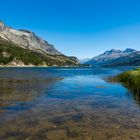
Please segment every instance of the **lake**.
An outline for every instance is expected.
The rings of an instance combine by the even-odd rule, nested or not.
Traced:
[[[0,68],[0,140],[134,140],[140,140],[140,97],[136,97],[127,89],[119,83],[109,82],[106,79],[111,76],[114,76],[124,71],[133,69],[135,67],[120,67],[116,68]]]

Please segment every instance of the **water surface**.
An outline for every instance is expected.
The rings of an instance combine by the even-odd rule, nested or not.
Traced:
[[[124,71],[132,69],[134,67],[123,67],[119,68],[0,68],[0,139],[5,140],[76,140],[140,140],[140,106],[133,94],[119,83],[110,83],[105,79],[110,76],[114,76]]]

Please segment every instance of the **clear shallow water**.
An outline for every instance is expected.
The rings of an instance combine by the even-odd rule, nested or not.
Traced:
[[[107,77],[116,75],[122,72],[134,68],[132,67],[122,67],[120,68],[1,68],[0,71],[0,139],[5,140],[9,139],[22,140],[28,139],[29,140],[98,140],[131,140],[133,139],[140,140],[140,108],[139,104],[128,90],[119,83],[110,83],[105,80]]]

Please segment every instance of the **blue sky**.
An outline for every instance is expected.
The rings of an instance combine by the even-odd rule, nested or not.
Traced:
[[[50,43],[54,44],[57,49],[67,55],[72,55],[76,56],[80,58],[89,58],[99,54],[109,49],[124,49],[130,47],[135,49],[140,50],[140,0],[0,0],[0,19],[4,21],[6,24],[18,29],[26,29],[31,30],[48,41]]]

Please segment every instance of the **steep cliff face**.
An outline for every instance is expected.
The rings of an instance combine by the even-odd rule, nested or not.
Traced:
[[[34,65],[39,66],[37,65],[50,66],[63,66],[67,65],[70,66],[74,66],[79,64],[77,60],[70,57],[66,56],[55,49],[53,45],[51,45],[46,41],[42,39],[36,35],[32,32],[25,30],[16,30],[11,28],[7,26],[2,22],[0,22],[0,65],[10,65],[8,64],[20,65],[21,63],[21,66],[26,65]]]

